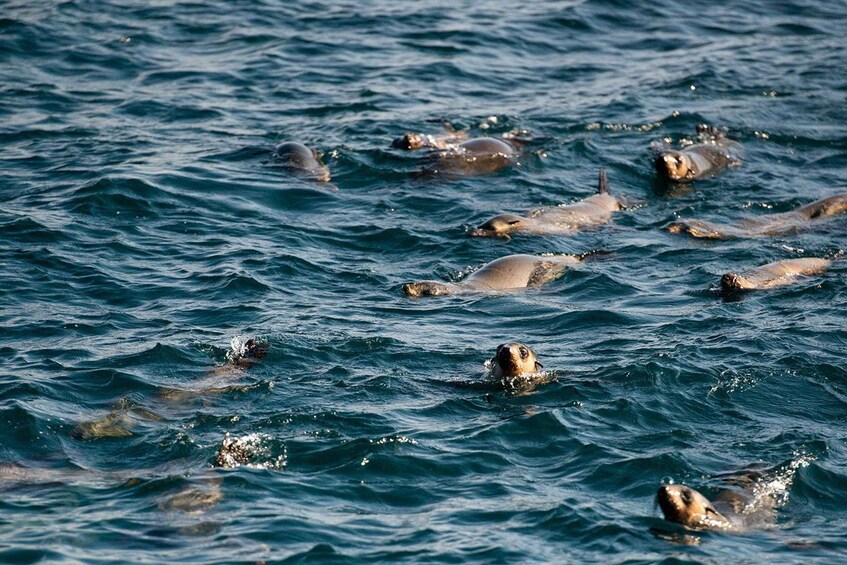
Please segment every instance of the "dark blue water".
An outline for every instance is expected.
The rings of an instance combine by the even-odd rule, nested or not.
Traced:
[[[727,222],[792,208],[847,189],[847,7],[842,1],[754,1],[686,6],[673,2],[307,2],[230,1],[141,3],[74,0],[4,4],[0,9],[0,322],[0,562],[482,562],[836,562],[847,552],[847,371],[846,264],[790,287],[727,301],[711,290],[722,273],[785,258],[835,255],[843,249],[847,226],[842,217],[796,235],[720,242],[691,240],[662,229],[678,217]],[[688,545],[650,531],[669,528],[652,503],[658,485],[669,480],[715,494],[723,475],[752,467],[767,469],[758,493],[776,503],[773,515],[737,534],[701,533]],[[529,128],[537,137],[516,168],[453,180],[420,177],[421,157],[388,148],[404,131],[438,132],[444,120],[477,136]],[[510,253],[580,253],[596,248],[613,252],[547,286],[525,292],[410,300],[399,289],[411,279],[449,279]],[[609,225],[569,237],[516,237],[509,241],[467,238],[467,230],[493,215],[573,201],[593,193],[599,166],[607,169],[612,192],[635,203]],[[725,127],[746,149],[742,167],[670,194],[654,182],[649,143],[690,137],[701,121]],[[500,342],[529,343],[556,379],[523,395],[481,385],[485,362]],[[271,162],[273,145],[293,138],[323,151],[338,191],[288,175]],[[226,432],[252,443],[253,464],[226,471],[211,467]],[[232,346],[252,337],[271,345],[268,356],[247,371],[223,369]],[[77,426],[111,414],[130,436],[84,437]]]

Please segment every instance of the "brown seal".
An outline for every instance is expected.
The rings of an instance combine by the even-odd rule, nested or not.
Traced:
[[[488,263],[464,279],[456,283],[448,283],[436,281],[424,281],[405,284],[402,289],[409,297],[432,296],[473,292],[484,292],[512,290],[541,285],[552,281],[561,276],[566,269],[583,261],[589,254],[579,256],[565,255],[537,256],[533,255],[509,255]]]
[[[596,194],[572,204],[568,205],[532,210],[525,216],[502,214],[494,217],[470,232],[471,237],[502,237],[509,238],[511,233],[540,234],[570,234],[582,228],[599,225],[608,222],[613,213],[622,209],[622,203],[609,193],[607,177],[605,171],[601,169],[599,175],[598,190]]]
[[[774,262],[739,273],[725,273],[721,279],[721,287],[724,292],[734,292],[761,289],[768,289],[791,284],[796,281],[798,277],[824,273],[832,262],[830,260],[819,258],[802,258]]]
[[[527,346],[521,343],[506,343],[498,346],[493,357],[490,362],[490,376],[496,379],[501,379],[509,377],[522,377],[538,373],[543,369],[543,365],[538,361],[534,352]]]
[[[288,170],[305,178],[319,182],[327,182],[331,180],[329,170],[320,160],[320,154],[316,151],[300,143],[294,142],[285,142],[278,145],[275,149],[273,155],[273,160]]]
[[[425,172],[451,177],[460,177],[464,176],[491,173],[516,163],[518,159],[520,142],[515,139],[503,139],[491,137],[481,137],[467,140],[452,148],[437,152],[432,162],[427,168]]]
[[[681,485],[662,485],[658,490],[656,498],[665,518],[669,521],[674,522],[695,530],[707,529],[716,530],[728,530],[737,529],[736,525],[725,516],[716,510],[711,501],[694,489]]]
[[[677,150],[667,150],[660,153],[656,158],[654,162],[656,170],[660,178],[669,181],[687,181],[714,176],[727,168],[740,165],[742,152],[740,144],[727,138],[724,133],[714,127],[702,125],[696,129],[702,142]]]
[[[761,217],[742,220],[736,225],[721,225],[694,219],[685,220],[671,224],[667,229],[671,233],[686,234],[696,238],[713,239],[750,238],[783,235],[789,234],[811,226],[815,223],[847,212],[847,193],[841,193],[811,203],[787,212],[765,215]]]

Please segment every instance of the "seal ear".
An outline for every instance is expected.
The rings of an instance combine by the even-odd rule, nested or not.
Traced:
[[[535,365],[535,367],[536,371],[540,371],[544,366],[540,362],[536,360]]]

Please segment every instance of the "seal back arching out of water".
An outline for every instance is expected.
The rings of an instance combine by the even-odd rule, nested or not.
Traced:
[[[475,292],[514,290],[544,284],[559,278],[567,268],[579,264],[588,254],[582,256],[566,255],[537,256],[533,255],[509,255],[490,262],[458,283],[448,283],[436,281],[424,281],[405,284],[402,290],[409,296],[414,297]]]
[[[426,170],[430,173],[453,177],[490,173],[511,165],[517,162],[519,154],[517,146],[518,141],[513,139],[508,140],[491,137],[482,137],[467,140],[447,150],[438,152]]]
[[[822,273],[827,270],[832,261],[820,258],[801,258],[774,262],[740,273],[726,273],[721,279],[721,287],[724,292],[734,292],[750,290],[773,288],[790,284],[796,281],[798,277]]]
[[[287,169],[292,172],[314,181],[321,182],[328,182],[330,179],[329,169],[320,161],[320,155],[314,150],[300,143],[294,142],[284,142],[276,147],[273,154],[273,160]]]
[[[542,234],[568,234],[585,227],[597,225],[608,222],[613,212],[622,210],[622,203],[609,193],[607,177],[602,168],[599,174],[598,193],[570,205],[539,209],[529,212],[527,216],[520,216],[508,214],[498,215],[484,223],[469,233],[473,237],[508,237],[513,233]]]
[[[842,193],[819,200],[791,211],[742,220],[736,225],[721,225],[694,219],[686,220],[674,223],[667,228],[670,233],[684,233],[696,238],[713,239],[749,238],[789,234],[812,225],[816,222],[847,212],[847,193]]]
[[[716,510],[711,501],[694,489],[681,485],[662,485],[657,491],[657,501],[666,520],[694,529],[731,530],[737,528],[728,518]]]
[[[697,128],[701,142],[684,148],[680,150],[665,150],[658,155],[655,160],[655,167],[659,177],[669,181],[688,181],[713,176],[728,167],[740,165],[741,147],[737,142],[727,139],[724,133],[713,127],[702,125]]]

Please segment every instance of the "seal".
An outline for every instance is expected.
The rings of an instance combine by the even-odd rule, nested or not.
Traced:
[[[722,291],[728,293],[761,289],[768,289],[788,285],[796,281],[798,277],[824,273],[831,264],[830,260],[819,258],[802,258],[774,262],[739,273],[727,273],[723,275],[720,282]]]
[[[427,167],[426,172],[451,177],[458,177],[491,173],[516,163],[519,156],[519,141],[514,139],[502,139],[491,137],[481,137],[467,140],[452,148],[436,153],[432,163]]]
[[[558,255],[540,256],[519,254],[502,257],[486,264],[464,279],[456,283],[448,283],[436,281],[424,281],[405,284],[402,289],[409,297],[433,296],[474,292],[488,292],[521,289],[531,286],[538,286],[552,281],[560,277],[566,269],[582,262],[589,254],[579,255]]]
[[[163,388],[159,393],[161,397],[173,402],[182,401],[204,395],[217,394],[239,391],[247,391],[257,385],[232,384],[231,378],[247,370],[267,355],[270,345],[256,340],[252,338],[242,342],[238,336],[231,340],[231,350],[227,352],[228,361],[224,364],[211,369],[202,380],[195,384],[195,388],[190,390],[171,388]]]
[[[711,239],[751,238],[784,235],[797,232],[816,223],[847,212],[847,193],[841,193],[811,203],[787,212],[766,215],[761,217],[742,220],[736,225],[723,225],[692,219],[673,223],[667,228],[670,233],[681,234],[686,234],[696,238]]]
[[[130,429],[137,421],[159,421],[164,420],[161,416],[142,407],[136,406],[129,398],[121,398],[112,407],[109,413],[102,417],[92,420],[78,423],[70,432],[70,436],[75,439],[86,440],[109,438],[129,437],[133,435]]]
[[[666,520],[677,523],[692,529],[699,530],[705,529],[716,530],[730,530],[737,529],[737,525],[715,509],[714,505],[707,498],[697,491],[689,487],[681,485],[661,485],[657,491],[656,500]]]
[[[740,166],[742,152],[740,144],[727,138],[723,132],[711,126],[699,125],[696,130],[702,142],[677,150],[667,150],[660,153],[654,161],[655,167],[659,177],[667,181],[687,181],[714,176],[729,167]]]
[[[598,193],[572,204],[532,210],[525,216],[503,214],[493,217],[469,233],[470,237],[497,237],[510,238],[510,234],[517,233],[538,235],[549,234],[570,234],[584,228],[607,223],[614,212],[621,210],[623,206],[619,199],[609,193],[607,177],[604,169],[599,171]]]
[[[402,136],[394,140],[391,145],[393,148],[405,150],[417,150],[421,149],[442,150],[452,149],[456,147],[468,138],[467,133],[451,129],[453,128],[445,127],[445,133],[441,134],[429,134],[408,132]]]
[[[538,361],[534,352],[527,346],[521,343],[514,342],[502,344],[498,346],[493,357],[490,362],[490,368],[489,375],[496,379],[503,379],[509,377],[521,377],[535,374],[543,369],[543,365]]]
[[[305,178],[319,182],[327,182],[331,180],[329,170],[320,160],[320,156],[318,152],[300,143],[294,142],[285,142],[278,145],[275,149],[273,155],[273,160],[291,172],[299,175]]]

